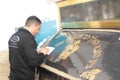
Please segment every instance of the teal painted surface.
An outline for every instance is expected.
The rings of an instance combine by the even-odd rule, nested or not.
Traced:
[[[57,31],[57,29],[56,20],[49,20],[47,21],[43,21],[41,27],[40,31],[39,32],[35,37],[35,39],[37,43],[39,46],[43,44],[49,39],[50,39],[50,37],[54,35]]]
[[[55,49],[52,53],[53,56],[54,54],[54,59],[58,58],[59,55],[61,55],[59,54],[63,52],[68,44],[67,41],[67,36],[63,35],[61,34],[63,33],[60,33],[56,35],[51,41],[48,46],[54,47]]]

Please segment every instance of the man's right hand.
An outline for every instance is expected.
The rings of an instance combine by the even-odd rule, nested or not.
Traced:
[[[49,50],[48,48],[41,48],[39,49],[38,50],[39,55],[41,53],[43,53],[44,55],[48,55],[46,54],[50,51]]]

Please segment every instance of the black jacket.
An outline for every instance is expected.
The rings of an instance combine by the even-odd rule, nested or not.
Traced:
[[[18,80],[34,80],[35,76],[34,78],[35,73],[35,69],[37,66],[41,66],[40,65],[44,60],[45,57],[47,57],[42,54],[38,54],[36,51],[37,45],[35,41],[34,37],[30,32],[25,29],[21,29],[23,28],[19,29],[15,34],[13,34],[9,40],[8,45],[9,43],[9,53],[10,69],[10,78],[12,78]]]

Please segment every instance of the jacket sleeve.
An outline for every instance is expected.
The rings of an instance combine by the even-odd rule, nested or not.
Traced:
[[[28,61],[28,65],[36,67],[36,66],[40,66],[41,63],[43,63],[46,56],[43,55],[45,54],[38,54],[36,50],[36,46],[37,48],[35,40],[31,40],[33,39],[29,40],[27,38],[24,44],[24,47],[26,55],[26,56],[28,60],[27,63]]]

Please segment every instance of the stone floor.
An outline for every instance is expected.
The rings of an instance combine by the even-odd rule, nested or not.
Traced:
[[[9,60],[8,55],[8,51],[0,51],[0,80],[8,80],[9,70],[9,63],[8,58]]]

